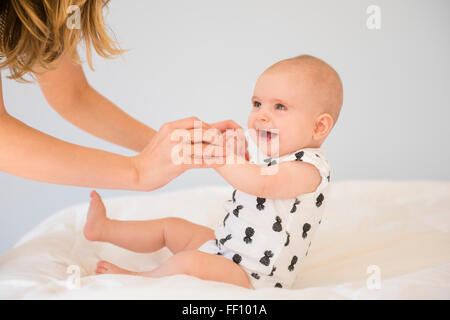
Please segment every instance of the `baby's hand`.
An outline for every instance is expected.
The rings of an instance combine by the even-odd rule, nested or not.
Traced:
[[[244,152],[244,156],[247,161],[249,160],[249,155],[247,151],[247,142],[243,133],[242,127],[232,120],[224,120],[226,121],[217,122],[210,125],[219,130],[222,134],[226,134],[226,132],[230,131],[229,136],[222,140],[224,144],[224,152],[227,152],[226,155],[228,154],[226,147],[226,142],[230,139],[230,144],[233,134],[230,134],[234,131],[239,136],[234,138],[237,146],[241,146],[240,150],[236,150],[236,153],[232,152],[232,154],[241,154]],[[242,150],[242,142],[244,142],[244,151]]]
[[[247,142],[243,130],[239,128],[235,130],[227,130],[225,133],[226,153],[226,157],[236,155],[236,156],[244,158],[248,161],[248,153],[246,148]]]

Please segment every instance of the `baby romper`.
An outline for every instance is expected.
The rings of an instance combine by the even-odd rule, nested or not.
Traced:
[[[329,191],[330,167],[322,148],[303,148],[293,153],[277,158],[267,158],[260,162],[253,160],[249,161],[264,167],[275,166],[279,163],[286,161],[301,161],[310,163],[318,169],[322,179],[320,184],[314,192],[300,195],[291,199],[271,199],[257,197],[238,190],[232,191],[232,199],[225,202],[224,206],[226,213],[222,223],[215,230],[216,240],[210,240],[204,243],[198,250],[206,253],[222,255],[240,265],[246,272],[254,289],[268,287],[289,288],[293,285],[300,265],[306,257],[312,238],[320,223]]]

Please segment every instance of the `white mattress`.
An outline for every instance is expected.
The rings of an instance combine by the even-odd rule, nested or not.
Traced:
[[[22,238],[13,249],[0,257],[0,298],[7,299],[255,299],[450,299],[450,182],[424,181],[345,181],[332,183],[328,206],[297,280],[294,289],[273,288],[258,290],[250,290],[223,283],[201,280],[189,276],[179,275],[162,278],[149,278],[121,275],[94,275],[95,263],[100,259],[105,259],[125,268],[140,271],[152,269],[169,257],[170,253],[166,248],[152,254],[138,254],[107,244],[87,241],[82,234],[88,203],[66,208],[51,216]],[[219,224],[223,217],[222,202],[230,197],[232,188],[218,185],[193,189],[128,197],[104,199],[109,217],[117,219],[147,219],[171,216],[181,217],[212,227]],[[373,264],[380,272],[380,289],[368,289],[367,282],[371,275],[367,270]],[[71,265],[80,266],[80,287],[74,287],[73,276],[66,272]]]

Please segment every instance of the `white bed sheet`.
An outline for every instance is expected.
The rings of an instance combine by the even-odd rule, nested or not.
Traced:
[[[138,271],[148,270],[155,267],[171,255],[167,248],[151,254],[138,254],[108,244],[87,241],[82,234],[88,203],[65,208],[47,219],[23,237],[14,248],[0,257],[0,298],[7,299],[450,299],[450,182],[426,181],[362,181],[353,180],[332,183],[328,206],[293,290],[274,288],[258,290],[250,290],[219,282],[200,280],[190,276],[180,275],[162,278],[149,278],[121,275],[93,275],[96,263],[100,259],[108,260],[122,267]],[[192,189],[127,197],[104,199],[109,218],[140,220],[171,216],[182,217],[194,222],[213,227],[221,222],[224,213],[221,203],[230,197],[232,188],[223,186],[210,186]],[[368,289],[367,282],[371,274],[366,270],[372,264],[380,269],[380,289]],[[71,264],[80,267],[80,288],[74,287],[73,275],[66,272]]]

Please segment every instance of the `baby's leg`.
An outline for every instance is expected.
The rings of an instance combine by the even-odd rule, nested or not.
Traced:
[[[232,261],[219,255],[210,254],[195,250],[187,250],[174,255],[161,265],[153,270],[145,272],[135,272],[122,269],[106,261],[99,261],[96,272],[98,274],[110,273],[119,274],[130,274],[156,278],[178,274],[184,274],[193,276],[201,279],[228,283],[248,288],[250,288],[250,283],[247,274],[239,265]]]
[[[213,230],[204,226],[199,225],[180,218],[166,218],[142,221],[127,221],[111,220],[106,217],[106,209],[100,197],[97,192],[92,191],[90,204],[85,227],[84,228],[84,234],[87,239],[91,241],[99,241],[111,243],[126,249],[141,253],[148,253],[153,252],[167,246],[170,251],[175,254],[181,251],[196,249],[208,240],[215,238]]]

